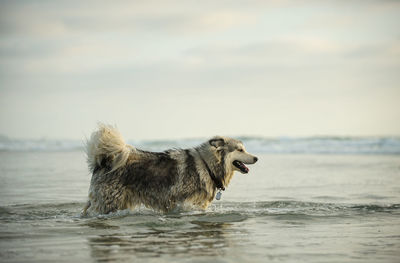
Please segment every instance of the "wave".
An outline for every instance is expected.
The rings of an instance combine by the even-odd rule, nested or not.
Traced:
[[[133,210],[135,211],[127,210],[119,211],[108,214],[101,214],[89,216],[81,216],[82,207],[85,205],[79,202],[48,204],[25,204],[0,207],[0,222],[10,222],[30,220],[72,220],[76,221],[94,218],[101,219],[111,219],[122,218],[127,216],[144,217],[148,219],[154,217],[157,221],[160,217],[169,218],[186,218],[190,220],[200,221],[215,222],[220,221],[227,222],[232,220],[239,221],[252,217],[276,216],[301,217],[331,217],[358,216],[374,214],[400,215],[400,204],[349,204],[308,202],[296,201],[260,201],[258,202],[227,202],[213,203],[206,211],[200,210],[183,210],[165,214],[143,207]]]
[[[243,141],[248,151],[254,153],[277,154],[392,154],[396,155],[400,154],[400,137],[300,137],[283,137],[275,138],[253,137],[237,137]],[[9,139],[0,135],[0,151],[70,151],[83,150],[84,141],[75,140],[51,140],[47,139],[31,140],[23,140]],[[186,148],[198,145],[207,140],[203,138],[197,138],[195,139],[169,140],[160,140],[128,141],[128,143],[144,150],[157,151],[161,151],[171,148]]]
[[[292,138],[288,137],[276,138],[259,138],[245,137],[241,139],[245,142],[247,148],[251,149],[255,152],[267,153],[290,154],[400,154],[400,137],[312,137]]]
[[[17,139],[10,139],[0,136],[0,151],[64,151],[83,150],[83,145],[84,145],[83,141],[73,140],[61,140],[39,139],[36,140],[32,139],[19,140]]]

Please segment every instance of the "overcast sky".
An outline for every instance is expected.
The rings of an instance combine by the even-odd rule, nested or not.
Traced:
[[[79,139],[90,134],[98,121],[116,124],[127,139],[150,139],[207,137],[216,135],[301,136],[326,135],[344,136],[353,135],[400,135],[400,1],[150,1],[0,1],[0,134],[16,138],[64,138]]]

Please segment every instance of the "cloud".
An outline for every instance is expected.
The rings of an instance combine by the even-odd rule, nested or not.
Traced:
[[[233,123],[238,117],[255,124],[239,131],[253,130],[269,132],[268,123],[259,120],[273,120],[278,133],[284,133],[286,127],[294,132],[310,127],[315,130],[322,129],[330,122],[329,127],[337,126],[345,130],[343,123],[354,123],[357,116],[362,114],[394,120],[399,94],[400,45],[398,35],[398,2],[367,1],[350,1],[345,4],[335,1],[251,1],[172,1],[150,1],[4,1],[0,10],[0,78],[1,106],[0,127],[7,127],[7,133],[17,132],[23,137],[25,123],[57,122],[57,131],[52,135],[72,133],[80,124],[93,123],[102,117],[120,123],[146,123],[137,136],[148,136],[147,130],[159,131],[158,123],[179,125],[179,116],[196,118],[193,123],[207,122],[207,116],[228,109],[232,112],[226,122]],[[282,128],[278,124],[285,118],[295,119],[302,116],[304,121]],[[36,125],[34,136],[45,135],[46,130]],[[211,124],[220,125],[222,131],[227,126],[217,119]],[[372,130],[358,130],[352,126],[352,132],[373,133]],[[63,119],[59,115],[68,118],[68,127],[63,127]],[[177,130],[163,136],[180,136]],[[229,124],[232,131],[239,129],[233,124]],[[210,132],[209,125],[200,132]],[[145,117],[142,113],[144,108],[149,112]],[[167,109],[160,116],[159,109]],[[130,131],[137,132],[136,128],[132,126]],[[308,116],[318,116],[317,121]],[[332,113],[337,119],[329,119]]]
[[[0,22],[0,31],[2,35],[29,35],[35,37],[59,37],[90,32],[92,34],[108,32],[116,32],[131,33],[147,31],[170,33],[178,33],[195,34],[203,32],[222,30],[242,24],[254,22],[254,16],[244,13],[240,9],[232,10],[221,4],[207,3],[202,4],[202,9],[198,9],[195,5],[189,4],[193,1],[182,2],[178,1],[144,1],[120,1],[116,2],[102,1],[88,1],[84,3],[77,1],[61,1],[56,4],[50,1],[43,1],[39,2],[6,2],[2,7]]]
[[[279,1],[272,4],[264,4],[260,1],[249,7],[239,0],[230,5],[205,1],[199,9],[190,2],[165,2],[161,1],[131,2],[90,2],[63,1],[56,4],[50,1],[44,2],[6,2],[1,17],[1,27],[0,56],[15,63],[19,61],[25,65],[21,67],[39,72],[43,70],[69,72],[99,68],[115,65],[139,66],[145,64],[176,62],[195,67],[211,61],[224,65],[234,63],[261,65],[271,62],[276,64],[295,63],[301,59],[309,62],[313,58],[347,53],[354,57],[357,55],[357,43],[347,43],[349,37],[335,31],[330,33],[331,26],[343,18],[339,6],[322,21],[316,11],[309,13],[304,7],[316,6],[324,10],[330,8],[313,2],[302,2],[296,10],[286,1]],[[281,25],[271,24],[272,19],[277,17],[284,18]],[[292,17],[288,12],[297,10],[303,17]],[[364,45],[359,47],[365,52],[373,49]],[[341,30],[349,31],[345,25],[338,25]],[[320,34],[319,29],[325,26],[327,31]],[[364,6],[353,1],[350,6]],[[336,6],[332,2],[328,2],[328,7]],[[349,19],[354,11],[345,16]],[[277,35],[275,28],[282,30]],[[366,25],[370,22],[363,20]]]
[[[215,46],[203,46],[187,50],[185,53],[189,60],[197,61],[197,65],[216,67],[225,67],[231,65],[247,66],[252,68],[261,66],[282,67],[292,68],[295,67],[303,67],[307,65],[320,65],[324,61],[328,63],[331,61],[339,62],[345,55],[364,51],[368,51],[368,47],[359,47],[336,40],[330,40],[314,36],[309,37],[307,36],[286,36],[279,38],[275,38],[269,41],[252,43],[241,45],[230,44]],[[370,51],[383,47],[375,45],[370,47]]]
[[[42,2],[6,2],[3,6],[0,18],[0,70],[10,73],[17,72],[32,74],[40,73],[57,74],[67,74],[116,68],[141,66],[145,67],[150,64],[163,64],[176,61],[185,47],[177,42],[187,39],[191,42],[202,34],[215,33],[242,25],[248,25],[255,22],[254,16],[239,10],[232,10],[221,5],[206,4],[199,10],[193,6],[179,2],[148,1],[144,2],[121,2],[111,3],[107,1],[93,2],[61,1],[56,4],[50,0]]]

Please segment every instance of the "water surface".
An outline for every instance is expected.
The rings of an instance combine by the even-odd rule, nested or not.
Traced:
[[[143,208],[133,211],[120,211],[112,214],[81,218],[80,212],[85,202],[90,179],[82,151],[57,152],[53,151],[10,151],[0,153],[0,258],[5,262],[136,262],[342,262],[398,262],[400,255],[400,155],[380,155],[262,154],[258,163],[250,167],[250,173],[246,175],[236,174],[220,201],[215,201],[207,211],[179,211],[165,215]]]

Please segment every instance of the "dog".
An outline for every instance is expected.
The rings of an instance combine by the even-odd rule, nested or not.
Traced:
[[[138,149],[125,143],[120,133],[114,126],[99,124],[98,130],[93,132],[86,144],[86,151],[89,170],[92,175],[90,185],[87,203],[83,211],[83,216],[90,212],[105,214],[119,210],[130,209],[143,205],[154,210],[167,213],[181,206],[188,205],[205,210],[213,200],[217,193],[225,189],[229,184],[236,170],[244,174],[250,172],[246,164],[253,164],[259,160],[256,156],[249,154],[245,149],[241,141],[226,137],[216,136],[196,147],[188,149],[170,149],[163,152],[151,152]]]

